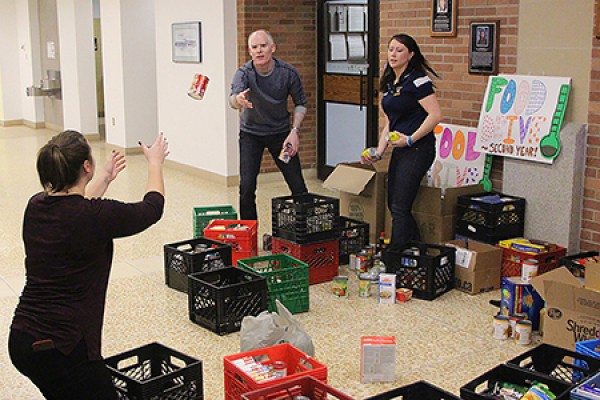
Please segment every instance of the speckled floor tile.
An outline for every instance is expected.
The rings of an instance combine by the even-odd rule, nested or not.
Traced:
[[[499,291],[472,296],[454,290],[433,301],[413,300],[403,304],[378,305],[375,297],[359,298],[356,275],[345,267],[340,267],[339,273],[350,276],[350,298],[340,299],[332,296],[330,282],[310,286],[310,311],[294,316],[312,338],[316,349],[315,358],[328,366],[328,383],[358,400],[423,379],[457,394],[461,386],[478,375],[528,349],[508,341],[496,341],[491,337],[492,318],[497,309],[488,302],[499,298]],[[167,287],[164,281],[163,245],[193,238],[192,207],[229,204],[237,209],[238,187],[224,187],[174,169],[165,168],[167,204],[163,219],[147,231],[134,237],[116,240],[113,270],[109,287],[103,337],[103,354],[109,356],[152,342],[157,342],[203,361],[204,398],[208,400],[224,399],[223,356],[240,353],[240,333],[220,336],[190,321],[188,315],[187,295]],[[0,168],[1,185],[0,196],[4,212],[3,228],[0,232],[0,367],[0,400],[17,399],[41,399],[39,392],[11,366],[6,349],[8,329],[24,280],[21,228],[23,210],[28,198],[40,189],[35,170],[36,151],[51,135],[51,131],[0,127],[0,141],[15,151],[3,153]],[[361,384],[359,373],[361,335],[394,335],[396,339],[396,379],[391,383]],[[127,201],[135,201],[141,197],[146,176],[145,163],[142,156],[128,156],[128,167],[107,191],[107,196]],[[259,185],[258,195],[259,217],[259,246],[262,246],[262,235],[271,231],[271,198],[289,194],[281,176],[271,176]],[[313,178],[306,181],[310,192],[332,196],[337,194],[324,188],[321,181]],[[106,159],[109,150],[100,142],[92,142],[96,159]]]

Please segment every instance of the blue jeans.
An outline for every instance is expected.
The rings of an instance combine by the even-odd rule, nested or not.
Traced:
[[[388,254],[398,254],[407,243],[412,240],[420,240],[420,234],[418,226],[412,214],[412,207],[423,178],[435,159],[435,141],[426,139],[416,147],[394,148],[388,171],[388,204],[392,217],[392,228],[390,244],[387,249]]]
[[[301,194],[307,192],[307,188],[303,177],[299,156],[297,153],[287,164],[278,159],[283,143],[287,137],[288,133],[274,135],[262,136],[253,135],[246,132],[241,131],[239,138],[240,162],[240,185],[239,192],[240,198],[239,203],[240,219],[245,220],[257,220],[256,194],[257,184],[257,180],[260,169],[264,149],[267,148],[276,163],[293,195]]]
[[[19,372],[28,377],[38,388],[46,399],[59,400],[78,400],[82,399],[91,400],[117,400],[117,393],[112,381],[112,377],[103,360],[88,361],[86,346],[83,339],[70,354],[66,355],[53,348],[45,349],[41,351],[33,351],[33,344],[36,340],[29,334],[11,329],[9,337],[9,354],[12,362]]]

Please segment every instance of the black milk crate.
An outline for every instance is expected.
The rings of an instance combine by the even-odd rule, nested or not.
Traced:
[[[567,383],[576,384],[594,375],[600,368],[600,359],[559,347],[554,346],[547,344],[542,344],[518,356],[506,363],[523,369],[534,371]]]
[[[457,206],[456,233],[470,238],[488,243],[496,243],[501,240],[516,237],[522,237],[524,233],[525,215],[525,199],[496,192],[487,192],[471,195],[459,196]]]
[[[460,398],[425,381],[418,381],[418,382],[394,389],[390,391],[382,393],[366,399],[364,400],[460,400]]]
[[[169,287],[183,292],[187,292],[188,284],[188,274],[192,273],[209,271],[225,267],[232,264],[232,250],[230,245],[220,242],[205,238],[197,238],[164,245],[164,256],[165,282]]]
[[[272,198],[272,236],[300,244],[337,239],[339,232],[339,199],[310,193]]]
[[[165,400],[169,399],[188,400],[200,400],[204,398],[203,389],[202,361],[198,360],[155,342],[106,358],[105,362],[111,374],[113,383],[117,391],[119,399],[140,400]]]
[[[566,400],[569,396],[569,390],[574,386],[572,385],[549,377],[545,375],[504,364],[501,364],[476,378],[460,388],[460,398],[466,400],[486,400],[498,398],[490,395],[493,390],[497,382],[507,382],[522,386],[529,387],[536,381],[547,385],[551,391],[555,394],[557,400],[562,399]]]
[[[220,335],[240,331],[242,319],[246,316],[256,316],[268,308],[267,297],[267,284],[265,278],[258,274],[235,267],[231,266],[225,268],[208,272],[193,273],[188,276],[188,307],[190,320]]]
[[[455,248],[451,247],[413,241],[408,244],[397,253],[389,253],[386,262],[386,268],[387,272],[396,274],[396,287],[412,289],[416,298],[427,300],[432,300],[454,288]]]
[[[339,221],[340,228],[339,245],[339,261],[340,265],[347,264],[349,263],[350,254],[356,254],[369,244],[369,236],[370,232],[368,223],[340,216]]]
[[[571,272],[575,277],[585,278],[585,264],[592,259],[597,259],[600,254],[596,251],[591,251],[565,256],[560,259],[558,265],[561,266],[566,266]]]

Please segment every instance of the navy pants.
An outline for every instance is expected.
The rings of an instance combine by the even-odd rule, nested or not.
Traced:
[[[38,388],[46,399],[59,400],[117,400],[117,393],[113,385],[111,375],[103,360],[89,361],[85,344],[83,339],[69,355],[65,355],[57,350],[53,349],[34,351],[32,345],[36,340],[30,335],[16,330],[11,330],[9,338],[9,353],[12,362],[19,372],[28,377]]]
[[[412,240],[420,240],[420,234],[418,226],[412,214],[412,207],[422,181],[425,175],[435,159],[435,141],[425,140],[414,147],[394,148],[388,172],[388,204],[392,217],[392,228],[390,244],[387,249],[389,255],[398,254],[407,243]]]
[[[240,159],[240,182],[239,195],[240,219],[245,220],[257,220],[256,194],[257,182],[264,150],[266,147],[275,161],[293,195],[301,194],[307,192],[307,188],[303,177],[299,156],[297,153],[287,164],[278,159],[283,143],[288,135],[287,133],[275,135],[263,136],[254,135],[241,131],[239,139]]]

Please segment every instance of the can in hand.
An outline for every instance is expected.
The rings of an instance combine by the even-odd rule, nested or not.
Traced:
[[[195,74],[190,88],[187,95],[197,100],[202,100],[208,85],[209,78],[201,74]]]
[[[284,149],[283,147],[278,158],[283,162],[287,164],[290,162],[291,158],[290,154],[289,153],[292,147],[290,143],[287,143],[287,144]]]
[[[388,132],[387,136],[387,140],[391,142],[396,141],[400,139],[398,132],[394,131],[390,131],[392,132]]]

